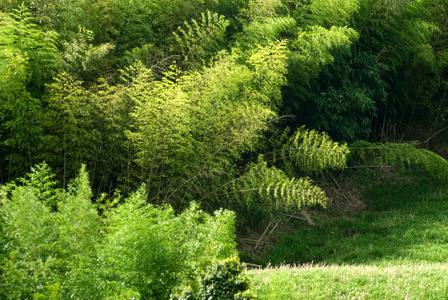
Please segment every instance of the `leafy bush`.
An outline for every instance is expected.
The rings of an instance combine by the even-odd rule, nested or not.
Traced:
[[[102,239],[99,220],[95,207],[90,201],[91,193],[87,173],[82,168],[79,176],[69,187],[67,191],[55,189],[49,169],[45,166],[39,166],[34,169],[27,180],[22,180],[22,184],[12,184],[2,187],[0,215],[3,222],[4,236],[6,240],[2,257],[0,284],[0,296],[4,299],[23,299],[52,294],[57,294],[59,298],[84,298],[88,297],[99,298],[103,296],[97,267],[96,250]]]
[[[388,165],[393,167],[397,170],[408,170],[413,169],[418,171],[422,171],[429,175],[443,180],[448,178],[448,162],[440,156],[426,149],[417,148],[415,144],[397,143],[376,144],[363,141],[359,141],[352,144],[350,149],[353,149],[350,159],[352,162],[359,161],[366,166],[375,165]]]
[[[254,299],[255,295],[250,292],[249,287],[249,281],[247,277],[243,276],[240,262],[237,256],[235,256],[228,259],[214,263],[207,268],[206,272],[201,275],[200,282],[200,287],[198,295],[198,299],[202,300],[211,299],[220,299],[224,300],[229,299]]]
[[[203,300],[211,299],[230,300],[248,300],[255,299],[256,295],[251,292],[249,288],[249,282],[248,278],[241,274],[243,270],[239,259],[236,255],[224,260],[216,260],[201,273],[198,278],[199,282],[199,286],[198,290],[195,290],[190,286],[185,287],[180,293],[173,294],[171,298],[173,300],[186,300],[190,299]]]
[[[146,204],[146,196],[143,187],[129,198],[122,204],[107,214],[108,230],[108,237],[103,249],[99,254],[104,268],[107,280],[115,292],[124,293],[131,285],[143,299],[167,299],[174,288],[180,285],[194,284],[197,273],[208,265],[210,261],[216,258],[222,259],[235,254],[233,215],[230,211],[217,211],[213,217],[201,211],[195,203],[191,203],[191,207],[178,216],[174,215],[174,210],[168,206],[160,208]]]
[[[0,299],[45,299],[90,298],[95,299],[140,297],[144,299],[167,299],[174,290],[189,285],[198,290],[198,276],[215,260],[220,260],[236,255],[235,242],[234,215],[231,211],[219,210],[212,216],[202,211],[195,202],[183,213],[176,215],[170,206],[158,207],[146,203],[145,186],[126,199],[117,196],[113,202],[102,199],[102,205],[96,206],[91,201],[92,194],[89,185],[88,176],[83,166],[78,176],[66,190],[55,188],[52,174],[46,165],[39,165],[21,182],[1,187],[0,226]],[[97,214],[102,211],[102,218]]]

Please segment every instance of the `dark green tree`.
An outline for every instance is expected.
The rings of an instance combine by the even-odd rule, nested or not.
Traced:
[[[387,70],[386,66],[376,60],[375,56],[363,52],[357,53],[348,48],[341,48],[335,55],[334,64],[328,65],[313,84],[309,97],[305,101],[304,109],[306,113],[304,117],[308,126],[327,132],[336,140],[350,142],[371,137],[377,116],[378,109],[384,107],[387,97],[387,84],[383,79]]]

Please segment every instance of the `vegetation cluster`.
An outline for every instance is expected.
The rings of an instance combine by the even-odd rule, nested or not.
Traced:
[[[329,197],[319,183],[326,172],[339,172],[349,167],[388,166],[398,170],[418,170],[437,180],[448,178],[448,162],[427,148],[446,156],[445,147],[448,107],[448,6],[445,0],[285,0],[70,0],[0,0],[0,296],[13,299],[84,298],[203,299],[211,297],[246,299],[254,297],[241,273],[234,236],[258,236],[280,220],[296,218],[305,207],[326,208]]]

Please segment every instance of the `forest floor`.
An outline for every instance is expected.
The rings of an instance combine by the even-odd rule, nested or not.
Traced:
[[[294,223],[289,222],[289,230],[277,236],[274,245],[255,256],[247,256],[245,261],[263,266],[246,271],[252,282],[252,288],[260,299],[448,299],[448,183],[422,174],[395,174],[391,169],[374,170],[350,170],[340,174],[331,176],[323,181],[328,183],[327,189],[330,196],[329,204],[326,209],[311,209],[307,211],[313,224],[298,220]]]

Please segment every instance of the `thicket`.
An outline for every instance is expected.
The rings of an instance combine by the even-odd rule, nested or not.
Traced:
[[[119,299],[136,297],[144,299],[167,299],[178,290],[189,288],[192,296],[204,294],[204,289],[225,290],[228,282],[242,282],[230,290],[233,294],[244,293],[248,295],[248,285],[241,276],[235,246],[234,212],[220,209],[212,215],[204,213],[195,202],[177,216],[169,205],[157,206],[148,204],[144,186],[126,198],[116,194],[114,198],[101,198],[93,202],[88,175],[83,167],[76,178],[64,189],[57,188],[53,175],[46,164],[38,166],[25,178],[16,183],[3,186],[1,190],[0,223],[0,270],[0,294],[2,299],[67,299],[72,298]],[[220,283],[202,282],[208,278],[219,277],[215,268],[223,268],[232,276],[219,278]]]
[[[340,170],[346,167],[347,144],[363,139],[372,142],[393,142],[409,139],[425,139],[426,146],[436,138],[443,140],[446,126],[448,79],[447,5],[443,0],[402,1],[370,0],[188,0],[141,0],[137,1],[101,0],[92,3],[82,0],[64,2],[54,0],[18,1],[0,1],[0,183],[5,184],[23,176],[32,167],[45,161],[53,171],[58,183],[55,188],[70,189],[70,181],[84,164],[94,198],[110,199],[120,192],[124,198],[134,197],[136,189],[149,205],[170,205],[169,218],[158,212],[157,220],[175,220],[195,200],[208,214],[225,207],[236,212],[236,225],[239,230],[258,230],[285,213],[297,211],[305,206],[326,205],[325,192],[310,179],[327,170]],[[435,161],[429,152],[410,150],[394,143],[387,145],[407,154],[417,163]],[[407,164],[405,160],[388,157],[388,162]],[[59,213],[57,201],[52,198],[51,208]]]
[[[218,187],[239,177],[247,164],[248,155],[254,163],[258,155],[282,149],[281,135],[266,135],[266,129],[277,131],[288,127],[290,137],[300,126],[326,132],[338,142],[353,142],[361,138],[376,141],[393,141],[399,138],[429,136],[444,128],[447,79],[446,21],[443,12],[447,9],[442,0],[404,1],[392,5],[382,0],[321,1],[285,0],[195,1],[137,1],[103,0],[87,6],[83,0],[66,3],[55,1],[10,1],[0,3],[1,17],[1,154],[0,176],[3,183],[21,176],[35,164],[45,160],[55,171],[63,186],[74,176],[82,163],[86,164],[95,194],[112,193],[117,187],[128,194],[144,181],[158,202],[171,202],[174,196],[194,198],[200,184],[191,178],[200,179],[226,170],[230,178],[220,178]],[[286,113],[296,117],[272,124],[272,120]],[[269,144],[262,141],[262,136],[270,136]]]

